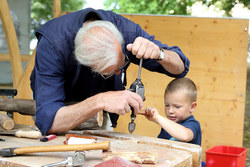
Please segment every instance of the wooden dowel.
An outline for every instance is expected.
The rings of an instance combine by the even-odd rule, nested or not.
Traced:
[[[14,128],[15,124],[14,120],[7,115],[5,114],[0,113],[0,125],[1,125],[3,129],[10,130]]]

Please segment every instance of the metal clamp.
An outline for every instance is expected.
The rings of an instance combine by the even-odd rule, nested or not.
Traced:
[[[48,164],[41,167],[47,167],[64,166],[71,167],[78,166],[82,165],[85,160],[85,155],[86,155],[84,151],[79,151],[75,152],[75,153],[73,157],[68,157],[60,162],[56,163]]]

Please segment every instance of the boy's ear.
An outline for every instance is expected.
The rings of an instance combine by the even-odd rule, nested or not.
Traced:
[[[197,102],[192,102],[191,107],[190,113],[191,112],[192,113],[195,109],[197,105]]]

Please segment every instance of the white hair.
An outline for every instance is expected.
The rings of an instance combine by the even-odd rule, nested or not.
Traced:
[[[112,22],[97,20],[99,21],[93,21],[89,22],[79,29],[75,38],[75,51],[74,51],[77,62],[78,61],[83,65],[90,67],[91,67],[92,71],[99,73],[103,71],[108,67],[114,65],[116,65],[118,61],[118,52],[117,47],[115,44],[115,40],[117,40],[121,45],[122,47],[123,43],[123,39],[122,35],[114,24],[110,23]]]

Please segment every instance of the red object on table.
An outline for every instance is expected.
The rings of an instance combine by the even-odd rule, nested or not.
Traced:
[[[94,166],[95,167],[142,167],[142,166],[129,161],[123,159],[119,157],[114,157],[101,163]]]
[[[247,149],[243,147],[227,146],[219,145],[211,148],[206,151],[206,167],[245,167],[246,161]]]

